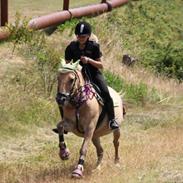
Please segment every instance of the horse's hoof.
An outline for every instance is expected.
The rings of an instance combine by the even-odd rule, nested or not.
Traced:
[[[72,178],[76,178],[79,179],[83,177],[83,166],[82,165],[78,165],[74,171],[72,173]]]
[[[120,159],[118,158],[114,160],[115,165],[116,164],[120,164]]]
[[[65,149],[60,149],[59,155],[62,160],[68,160],[70,155],[70,152],[68,148],[63,148]]]
[[[95,169],[92,170],[92,173],[96,173],[101,171],[102,169],[101,164],[100,164],[98,165],[97,165]]]
[[[101,169],[101,164],[99,164],[96,168],[96,170],[100,171]]]
[[[119,168],[121,167],[120,159],[118,158],[114,160],[115,166]]]
[[[117,163],[115,163],[115,165],[117,168],[121,168],[121,166],[119,162]]]

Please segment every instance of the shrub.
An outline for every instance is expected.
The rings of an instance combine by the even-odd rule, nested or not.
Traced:
[[[131,55],[135,55],[138,59],[142,66],[148,67],[153,70],[157,73],[163,74],[169,77],[177,78],[181,82],[183,79],[183,38],[182,7],[182,0],[175,1],[155,0],[143,0],[141,1],[130,1],[126,6],[122,7],[120,11],[116,10],[112,11],[111,13],[106,15],[108,21],[105,22],[107,30],[105,30],[106,34],[111,34],[117,36],[118,41],[120,40],[122,47],[122,51]]]
[[[121,93],[121,92],[125,94],[125,100],[128,100],[126,101],[131,102],[138,105],[144,105],[148,102],[156,102],[160,100],[159,94],[155,88],[148,89],[147,85],[143,83],[131,84],[129,84],[124,81],[118,76],[108,71],[105,71],[104,74],[106,78],[108,85],[115,89],[117,91]]]
[[[20,21],[20,17],[18,14],[15,23],[15,25],[10,24],[8,27],[11,33],[9,40],[13,42],[14,43],[14,47],[13,51],[16,47],[24,56],[27,56],[34,61],[35,70],[33,70],[38,72],[39,78],[36,78],[38,83],[41,83],[41,86],[42,90],[46,96],[50,96],[53,90],[53,87],[55,83],[56,79],[56,75],[61,54],[52,46],[49,46],[46,41],[44,32],[33,31],[27,28],[27,22],[28,22],[25,18],[21,24]]]

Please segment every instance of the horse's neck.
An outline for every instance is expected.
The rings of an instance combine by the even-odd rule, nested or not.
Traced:
[[[80,81],[79,80],[80,86],[81,87],[90,82],[87,78],[84,77],[81,71],[77,71],[78,76]]]

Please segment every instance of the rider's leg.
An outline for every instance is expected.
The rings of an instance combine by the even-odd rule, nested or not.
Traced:
[[[118,124],[115,119],[114,108],[113,101],[110,95],[107,85],[106,81],[104,79],[103,75],[99,73],[97,73],[93,78],[93,82],[100,88],[102,96],[104,100],[106,107],[109,119],[109,126],[111,129],[115,129],[119,128]]]

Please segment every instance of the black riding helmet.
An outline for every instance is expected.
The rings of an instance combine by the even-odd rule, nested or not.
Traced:
[[[90,35],[91,35],[91,31],[92,31],[90,24],[86,22],[82,21],[83,22],[80,22],[76,25],[75,30],[75,35],[87,35],[85,34]]]

